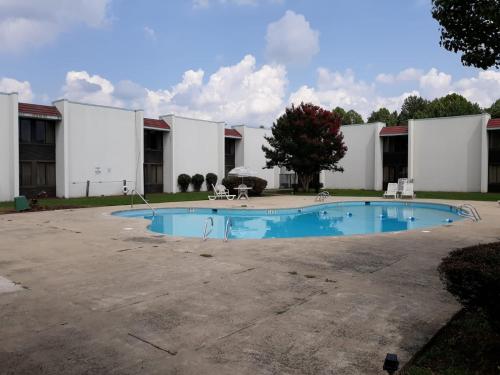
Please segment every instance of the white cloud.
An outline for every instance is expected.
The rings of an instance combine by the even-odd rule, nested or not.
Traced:
[[[125,102],[115,97],[115,87],[110,81],[98,75],[91,75],[84,71],[69,71],[66,76],[66,81],[63,90],[64,97],[71,100],[102,105],[117,106],[124,106]]]
[[[17,92],[19,95],[19,100],[25,102],[31,102],[34,97],[30,83],[27,81],[19,81],[15,79],[9,78],[0,78],[0,92],[8,93]]]
[[[303,15],[294,13],[293,11],[288,10],[282,18],[275,22],[269,24],[267,28],[266,41],[266,54],[269,59],[274,62],[285,64],[293,63],[302,64],[308,63],[320,50],[319,41],[319,32],[313,29]]]
[[[405,98],[411,95],[417,95],[432,99],[451,93],[457,93],[478,104],[483,107],[488,107],[500,97],[500,71],[480,71],[476,77],[462,79],[454,81],[452,75],[438,71],[435,67],[424,73],[421,69],[409,68],[394,74],[379,74],[371,84],[357,79],[353,71],[349,70],[342,72],[333,72],[324,68],[319,68],[317,72],[317,82],[315,87],[303,86],[289,95],[289,103],[311,102],[329,109],[340,106],[346,109],[354,109],[360,113],[366,118],[372,111],[384,106],[391,110],[399,110],[401,105]],[[405,81],[415,81],[415,88],[409,90],[401,90],[399,95],[384,95],[382,91],[390,85],[391,91],[397,91],[398,85]]]
[[[33,1],[11,0],[0,0],[0,52],[19,52],[42,46],[55,40],[59,34],[81,24],[91,27],[102,27],[108,20],[107,11],[111,0],[55,0]]]
[[[375,80],[380,83],[388,84],[392,84],[396,82],[408,81],[412,81],[419,80],[423,74],[422,70],[413,68],[407,68],[395,75],[393,74],[389,74],[381,73],[376,76]]]
[[[445,95],[450,92],[452,80],[452,76],[443,72],[439,72],[436,68],[432,68],[425,74],[421,76],[419,80],[421,89],[423,90],[423,94],[429,97],[435,97]]]
[[[90,103],[135,108],[143,108],[148,116],[155,116],[170,113],[198,118],[256,125],[270,125],[284,108],[284,100],[287,83],[287,73],[285,67],[278,65],[265,65],[257,67],[254,56],[247,55],[237,64],[220,68],[205,81],[205,73],[201,70],[189,70],[185,72],[180,82],[169,89],[152,90],[129,81],[121,81],[114,85],[108,80],[98,75],[91,75],[84,71],[68,71],[63,89],[64,96],[70,99]]]
[[[318,75],[316,87],[303,86],[296,91],[290,94],[289,103],[299,104],[301,101],[310,102],[328,109],[332,109],[337,106],[347,109],[354,109],[366,119],[370,113],[380,107],[386,107],[391,110],[398,110],[406,97],[412,95],[418,95],[418,91],[404,92],[402,94],[394,96],[385,96],[379,93],[375,83],[367,83],[356,78],[353,70],[347,70],[344,72],[333,72],[325,68],[319,68],[317,72]]]
[[[156,33],[154,29],[150,27],[146,26],[145,25],[144,29],[143,29],[146,36],[147,37],[154,41],[157,39]]]
[[[193,6],[196,8],[206,8],[213,4],[213,3],[224,4],[245,5],[249,5],[253,6],[258,5],[261,3],[275,3],[280,4],[284,2],[284,0],[193,0]]]

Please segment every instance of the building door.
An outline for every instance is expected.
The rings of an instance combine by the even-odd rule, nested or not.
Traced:
[[[386,189],[388,183],[395,182],[400,178],[407,178],[408,148],[408,136],[399,135],[397,136],[387,136],[383,138],[383,188]]]
[[[159,193],[163,192],[163,133],[164,132],[146,129],[144,131],[144,189],[145,193]]]
[[[235,168],[235,139],[227,138],[225,138],[225,174],[226,178],[229,172],[230,171]]]
[[[488,192],[500,192],[500,130],[489,130],[488,133],[488,158],[489,156],[488,165]]]
[[[39,195],[56,196],[56,178],[55,145],[55,121],[51,121],[26,118],[19,118],[19,176],[20,194],[31,198]]]

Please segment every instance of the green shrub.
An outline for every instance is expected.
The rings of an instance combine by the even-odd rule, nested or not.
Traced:
[[[438,269],[441,279],[445,285],[446,289],[457,298],[457,299],[465,308],[473,310],[482,310],[490,319],[493,324],[498,328],[500,327],[500,242],[474,246],[452,251],[448,256],[443,259]]]
[[[192,176],[191,180],[193,187],[194,191],[199,192],[203,183],[205,179],[202,174],[196,174]]]
[[[252,190],[249,192],[253,195],[261,195],[267,186],[267,180],[261,178],[255,177],[254,176],[253,181]]]
[[[239,192],[234,188],[237,188],[240,184],[244,184],[251,188],[249,192],[250,195],[257,196],[261,195],[265,189],[267,185],[267,181],[263,179],[256,177],[245,177],[242,182],[242,178],[234,176],[228,176],[222,180],[222,184],[228,188],[231,194],[236,194]]]
[[[191,178],[189,175],[185,174],[180,174],[178,177],[178,184],[182,192],[186,192],[188,189],[191,182]]]
[[[212,185],[216,186],[218,178],[216,174],[212,173],[208,173],[205,177],[205,178],[207,189],[208,190],[210,191],[212,189]]]

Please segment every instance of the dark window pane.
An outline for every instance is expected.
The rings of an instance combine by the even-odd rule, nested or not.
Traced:
[[[31,183],[32,177],[32,163],[30,162],[21,162],[20,165],[20,185],[23,186],[30,186],[33,184]]]
[[[55,144],[55,124],[52,122],[48,122],[46,125],[46,136],[45,143],[50,144]]]
[[[40,186],[45,186],[46,184],[46,164],[44,163],[37,163],[37,185]]]
[[[56,184],[56,180],[55,163],[46,163],[46,182],[48,186],[55,186]]]
[[[45,138],[46,140],[45,133],[45,121],[36,121],[35,124],[35,140],[33,140],[37,143],[45,143]]]
[[[159,165],[157,166],[156,167],[156,184],[163,184],[163,167]]]
[[[20,122],[20,133],[19,135],[21,144],[22,143],[31,143],[31,121],[27,119],[21,119]]]

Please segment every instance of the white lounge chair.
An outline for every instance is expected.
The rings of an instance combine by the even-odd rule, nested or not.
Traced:
[[[398,184],[396,183],[388,183],[387,188],[388,189],[384,192],[383,197],[386,198],[392,197],[393,198],[397,198],[398,190]]]
[[[404,185],[405,184],[409,181],[408,180],[407,178],[399,178],[397,181],[397,195],[400,196],[403,191]]]
[[[223,199],[232,200],[237,196],[229,194],[229,190],[223,185],[221,184],[215,185],[217,186],[212,185],[214,193],[213,197],[209,195],[208,198],[210,200]]]
[[[400,195],[401,198],[408,198],[412,199],[415,198],[413,183],[405,183],[403,187],[403,189]]]

